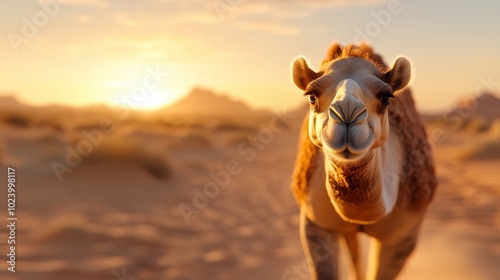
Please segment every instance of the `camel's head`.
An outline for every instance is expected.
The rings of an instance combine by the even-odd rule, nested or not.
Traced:
[[[320,70],[315,72],[309,68],[304,58],[297,58],[293,64],[293,79],[295,84],[304,91],[310,103],[309,134],[313,143],[322,148],[326,156],[331,160],[343,162],[351,162],[360,160],[372,150],[384,144],[389,134],[389,123],[387,113],[387,109],[392,100],[397,94],[396,92],[406,87],[409,82],[411,74],[411,66],[409,61],[402,57],[398,58],[390,70],[384,71],[382,66],[378,66],[368,58],[349,56],[344,54],[323,63]]]

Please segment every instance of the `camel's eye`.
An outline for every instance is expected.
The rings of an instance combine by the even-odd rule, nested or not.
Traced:
[[[314,112],[318,112],[319,110],[319,103],[317,97],[313,94],[308,94],[309,104],[310,102],[311,108],[312,108]]]
[[[317,100],[316,96],[315,96],[311,94],[312,95],[308,95],[309,101],[310,104],[314,105],[317,101]]]
[[[390,101],[390,99],[394,97],[392,93],[388,93],[384,94],[380,100],[383,105],[385,106],[389,105]]]

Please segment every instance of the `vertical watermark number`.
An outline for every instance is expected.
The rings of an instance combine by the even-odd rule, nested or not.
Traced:
[[[17,219],[16,214],[16,169],[9,167],[7,169],[7,193],[8,191],[7,200],[7,205],[8,209],[7,226],[9,232],[8,237],[7,244],[10,245],[8,250],[9,252],[7,255],[8,270],[15,273],[16,261],[16,223]]]

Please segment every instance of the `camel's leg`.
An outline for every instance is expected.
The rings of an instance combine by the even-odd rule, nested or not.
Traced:
[[[339,237],[338,233],[332,232],[317,226],[308,219],[303,211],[301,211],[300,230],[300,234],[303,247],[310,270],[312,280],[327,280],[338,279],[339,269],[339,261],[338,257],[339,253]]]
[[[365,278],[362,271],[361,264],[359,243],[355,232],[351,233],[348,233],[343,235],[347,245],[348,251],[349,251],[353,266],[353,269],[357,280],[364,280]]]
[[[396,240],[372,240],[372,245],[370,248],[370,266],[368,279],[385,280],[391,280],[396,279],[396,277],[401,271],[408,258],[414,250],[416,246],[418,235],[418,231],[416,231]]]

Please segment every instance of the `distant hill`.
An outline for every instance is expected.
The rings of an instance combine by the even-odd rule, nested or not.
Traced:
[[[24,103],[23,103],[16,98],[14,93],[8,92],[2,92],[4,93],[0,93],[0,108],[17,109],[23,108],[26,107],[33,107]]]
[[[254,114],[263,111],[256,111],[251,109],[243,102],[232,99],[225,95],[220,94],[206,88],[196,87],[190,91],[188,95],[174,104],[160,110],[169,114],[185,114],[208,115],[245,115]]]
[[[477,96],[470,98],[465,98],[459,101],[453,109],[450,115],[456,114],[468,118],[481,118],[487,120],[500,119],[500,98],[493,93],[489,92],[484,92]]]

